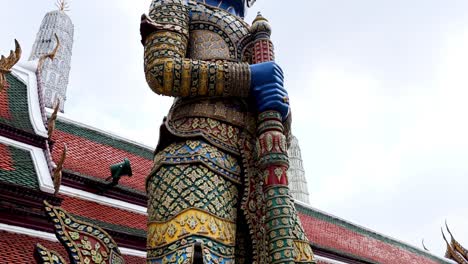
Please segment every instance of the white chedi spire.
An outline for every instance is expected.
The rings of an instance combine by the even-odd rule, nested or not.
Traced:
[[[290,166],[288,172],[289,184],[290,192],[294,199],[305,203],[309,204],[309,195],[305,173],[302,160],[301,151],[298,140],[295,136],[292,136],[291,145],[288,151],[289,161]]]
[[[57,100],[60,99],[60,111],[64,113],[64,104],[66,100],[66,94],[69,81],[69,75],[71,67],[72,48],[73,44],[74,26],[70,18],[65,12],[63,5],[59,10],[53,11],[46,14],[43,20],[36,38],[29,60],[34,60],[39,59],[43,56],[51,53],[56,46],[56,41],[55,34],[57,34],[60,44],[58,51],[54,60],[46,60],[41,71],[41,79],[44,95],[44,102],[46,107],[53,108]]]

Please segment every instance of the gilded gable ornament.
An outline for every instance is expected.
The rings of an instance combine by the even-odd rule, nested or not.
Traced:
[[[448,226],[447,221],[445,224],[447,232],[449,233],[450,237],[450,243],[445,236],[444,230],[441,227],[442,236],[447,246],[446,253],[445,257],[453,260],[457,263],[460,264],[468,264],[468,249],[467,249],[460,244],[455,238]]]
[[[42,65],[43,66],[46,59],[54,60],[57,55],[58,49],[59,49],[61,44],[60,45],[60,40],[57,34],[55,33],[54,32],[54,36],[56,40],[56,45],[52,52],[49,53],[40,57],[38,65],[38,69],[42,69]]]
[[[8,57],[6,57],[2,55],[0,59],[0,92],[1,92],[5,89],[8,84],[6,80],[6,74],[10,73],[13,66],[20,60],[21,56],[22,50],[18,41],[15,38],[15,51],[10,51],[10,53]]]
[[[56,165],[53,171],[53,178],[54,192],[55,190],[54,195],[57,195],[59,192],[62,180],[62,176],[63,166],[65,162],[67,153],[67,146],[68,145],[64,144],[63,152],[59,161]]]
[[[71,264],[80,264],[84,263],[95,264],[107,263],[112,264],[124,264],[125,262],[116,243],[108,233],[99,227],[90,223],[78,220],[73,217],[66,211],[59,207],[53,206],[44,200],[46,214],[54,227],[56,236],[68,253]],[[39,263],[50,263],[58,264],[65,263],[64,258],[57,253],[49,250],[40,245],[36,245],[36,260]],[[39,259],[37,255],[41,256]]]

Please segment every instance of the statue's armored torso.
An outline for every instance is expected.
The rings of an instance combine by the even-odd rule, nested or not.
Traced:
[[[263,176],[257,172],[253,155],[256,127],[255,114],[250,93],[251,83],[252,38],[247,24],[240,18],[222,9],[189,0],[153,0],[149,15],[142,18],[142,33],[145,50],[145,72],[147,81],[152,90],[158,94],[175,97],[175,101],[162,127],[153,169],[147,180],[148,206],[148,263],[221,263],[225,264],[242,263],[267,263],[268,253],[268,244],[263,221],[265,204],[262,191]],[[297,228],[294,232],[297,241],[307,246],[307,240],[294,212],[292,220]],[[298,262],[310,263],[311,251],[295,246]]]
[[[194,98],[180,97],[176,99],[167,119],[167,128],[175,135],[182,137],[192,137],[201,135],[207,140],[219,147],[232,153],[239,154],[239,135],[244,130],[254,132],[255,120],[246,98],[241,96],[215,96],[211,90],[216,89],[214,83],[202,75],[197,81],[201,83],[208,83],[207,96],[198,96]],[[189,33],[187,52],[187,57],[196,61],[210,61],[220,64],[227,62],[250,62],[250,37],[248,25],[240,18],[221,9],[198,3],[190,0],[187,7],[190,14]],[[237,65],[233,64],[237,71],[241,71],[245,65],[241,64]],[[214,69],[207,67],[204,71],[214,71]],[[248,81],[246,74],[242,83]],[[233,87],[241,90],[246,88]]]

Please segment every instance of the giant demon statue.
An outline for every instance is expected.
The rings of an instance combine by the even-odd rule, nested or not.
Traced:
[[[142,16],[141,33],[144,46],[145,72],[148,84],[156,94],[175,97],[174,103],[161,128],[160,141],[156,151],[154,167],[147,180],[148,206],[148,263],[314,263],[313,254],[298,218],[287,187],[287,174],[286,138],[289,116],[289,101],[283,85],[283,73],[280,67],[272,61],[273,49],[268,37],[271,32],[266,20],[259,16],[251,27],[242,19],[253,0],[152,0],[149,16]]]

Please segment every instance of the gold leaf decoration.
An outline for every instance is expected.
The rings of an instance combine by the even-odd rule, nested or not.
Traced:
[[[58,112],[60,107],[60,99],[57,99],[56,102],[53,113],[49,119],[48,124],[48,138],[51,139],[53,134],[55,130],[56,121],[58,116]]]
[[[9,55],[10,56],[6,57],[2,55],[0,59],[0,92],[5,89],[8,84],[7,85],[6,77],[5,75],[11,72],[12,67],[19,61],[21,57],[22,51],[21,47],[18,41],[15,38],[15,51],[11,50]]]
[[[55,192],[54,195],[58,195],[57,194],[59,191],[61,185],[62,175],[63,166],[65,162],[67,153],[67,146],[65,143],[61,158],[53,172],[53,180]]]
[[[38,67],[40,69],[42,69],[42,67],[46,59],[49,59],[54,60],[57,54],[59,48],[61,44],[57,34],[55,32],[54,35],[56,39],[56,45],[53,51],[48,54],[41,56],[39,60]]]
[[[70,10],[70,8],[69,3],[65,0],[57,0],[56,5],[59,9],[59,11],[65,12]]]

